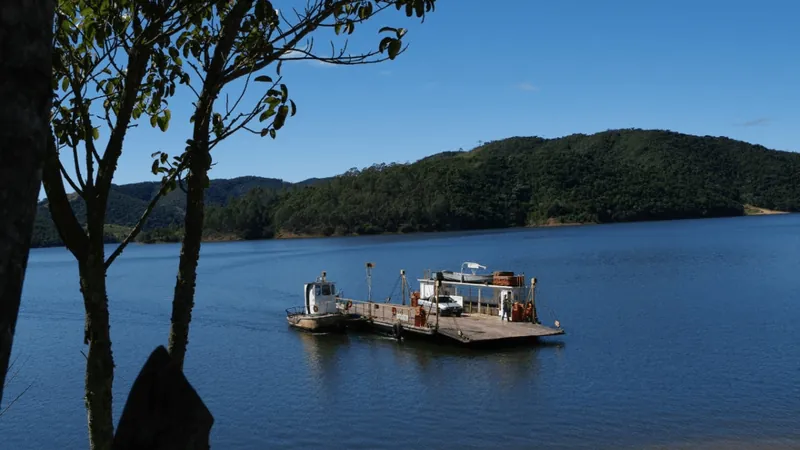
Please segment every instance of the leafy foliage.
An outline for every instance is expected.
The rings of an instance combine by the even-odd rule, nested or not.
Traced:
[[[385,52],[393,60],[402,50],[403,29],[385,28],[380,32],[393,32],[396,37],[384,37],[377,50],[352,56],[345,53],[346,45],[328,59],[297,45],[319,29],[328,27],[351,34],[358,25],[391,6],[421,18],[433,8],[435,0],[311,0],[303,11],[293,10],[296,21],[287,20],[268,0],[58,0],[54,23],[51,135],[43,175],[49,211],[59,235],[79,263],[80,282],[86,314],[84,341],[89,347],[86,364],[85,392],[91,448],[111,448],[114,432],[112,409],[114,363],[111,348],[106,270],[145,227],[147,220],[156,210],[160,199],[175,191],[186,176],[184,235],[174,298],[169,353],[178,369],[182,368],[188,335],[204,216],[205,190],[209,185],[208,171],[212,165],[210,149],[242,128],[274,139],[288,118],[298,111],[279,75],[286,54],[299,54],[298,59],[313,59],[346,65],[380,61],[375,56]],[[112,184],[127,131],[148,116],[151,126],[167,132],[172,115],[167,103],[181,83],[196,94],[193,131],[181,154],[153,153],[152,173],[163,177],[160,186],[143,209],[124,206]],[[224,108],[214,109],[225,87],[241,78],[246,86],[231,104],[225,95]],[[266,86],[253,106],[238,108],[251,79]],[[105,255],[104,242],[125,236],[110,256]],[[73,172],[65,169],[62,150],[71,149]],[[109,222],[109,216],[136,223],[130,229]],[[102,150],[100,123],[109,132]],[[54,241],[53,233],[47,233],[38,243]],[[258,73],[273,68],[278,77]],[[66,192],[65,182],[76,192],[71,198]],[[178,229],[173,221],[161,229]],[[142,199],[128,196],[123,199],[135,203]],[[165,233],[150,232],[155,240]],[[40,222],[36,229],[46,233]]]

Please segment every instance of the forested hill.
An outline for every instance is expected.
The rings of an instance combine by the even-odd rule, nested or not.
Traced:
[[[776,151],[727,138],[694,136],[667,131],[626,129],[588,135],[578,134],[556,139],[516,137],[490,142],[470,151],[441,153],[410,164],[379,165],[313,183],[307,186],[280,190],[273,186],[263,185],[225,203],[208,208],[207,233],[210,238],[266,238],[278,235],[335,235],[493,228],[558,223],[598,223],[744,215],[746,205],[786,211],[800,211],[800,153]],[[173,238],[180,231],[174,227],[149,233],[144,239]]]
[[[153,197],[160,190],[160,182],[142,182],[130,184],[112,186],[107,215],[107,241],[114,242],[124,238],[130,230],[137,222]],[[209,205],[226,205],[231,199],[239,198],[257,187],[276,191],[323,182],[326,179],[312,179],[294,184],[277,179],[247,176],[230,179],[218,179],[212,180],[206,193],[206,199]],[[144,237],[156,230],[173,229],[181,225],[184,217],[185,194],[182,190],[176,189],[160,200],[157,207],[153,210],[145,227]],[[40,203],[37,215],[32,245],[36,247],[56,245],[62,245],[47,208],[47,200]],[[81,223],[85,223],[85,205],[79,197],[73,196],[71,200],[72,207]]]

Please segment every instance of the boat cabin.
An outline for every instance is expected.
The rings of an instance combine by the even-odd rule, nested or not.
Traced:
[[[330,314],[337,313],[336,292],[335,283],[326,279],[326,272],[322,272],[322,274],[314,283],[308,283],[304,285],[305,314],[316,315]]]
[[[529,289],[526,285],[524,275],[516,275],[511,272],[496,272],[486,275],[480,275],[464,273],[462,267],[462,272],[458,273],[443,271],[439,295],[446,295],[454,299],[466,313],[475,312],[484,314],[502,316],[506,298],[510,304],[517,302],[525,303],[528,297]],[[435,272],[427,271],[424,277],[418,280],[420,284],[420,298],[424,299],[431,297],[435,294]],[[463,263],[473,269],[472,265],[477,265],[477,263]],[[510,315],[512,311],[506,311]]]

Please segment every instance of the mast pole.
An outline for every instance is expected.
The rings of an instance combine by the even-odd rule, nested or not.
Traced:
[[[371,302],[372,300],[372,287],[371,270],[374,266],[374,264],[370,262],[367,262],[366,265],[367,278],[368,290],[368,301]]]
[[[402,268],[400,272],[401,276],[401,293],[402,305],[406,305],[406,277],[405,270],[403,269]]]
[[[532,316],[533,323],[539,323],[538,318],[537,310],[535,300],[535,293],[536,281],[537,281],[535,277],[534,276],[531,280],[530,296],[533,310],[533,318]]]
[[[434,295],[435,293],[436,305],[436,329],[438,332],[439,324],[439,317],[440,313],[439,306],[439,295],[441,286],[441,282],[443,277],[441,272],[437,272],[436,277],[435,290]]]

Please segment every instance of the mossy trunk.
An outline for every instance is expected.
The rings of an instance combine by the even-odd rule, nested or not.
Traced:
[[[105,450],[110,449],[113,441],[114,427],[112,415],[112,390],[114,374],[114,364],[111,346],[108,301],[106,286],[106,274],[102,244],[91,246],[87,260],[79,264],[80,284],[85,306],[85,342],[89,347],[86,357],[85,390],[85,403],[88,415],[88,428],[91,450]]]

